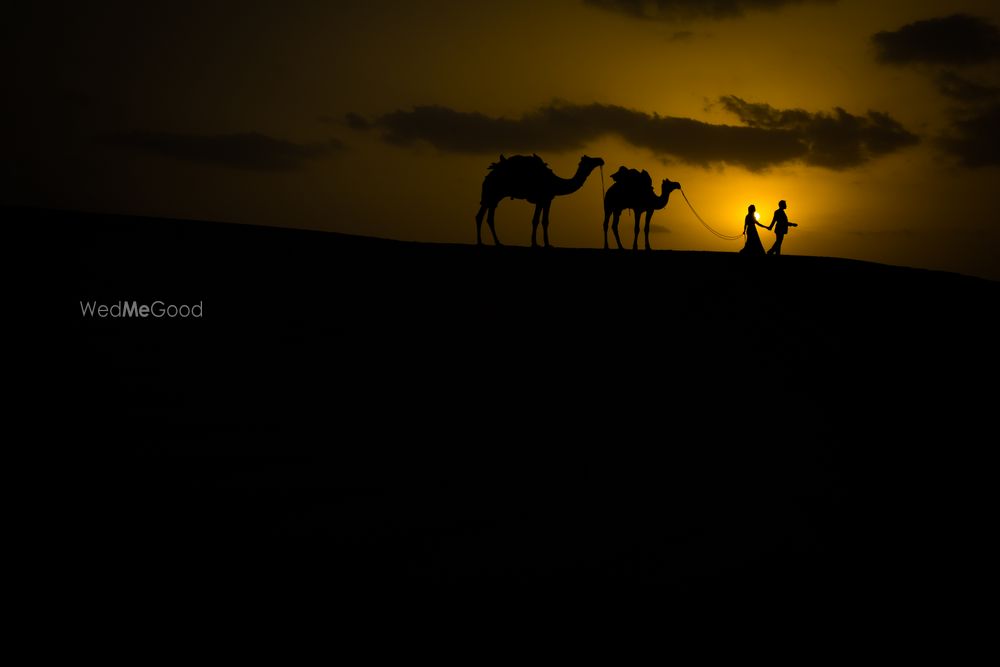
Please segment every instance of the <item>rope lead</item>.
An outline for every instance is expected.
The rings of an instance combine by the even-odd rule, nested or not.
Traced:
[[[702,225],[718,238],[725,240],[737,240],[741,238],[742,234],[733,236],[729,235],[725,235],[715,230],[704,221],[691,204],[683,190],[681,188],[682,195],[692,212]]]

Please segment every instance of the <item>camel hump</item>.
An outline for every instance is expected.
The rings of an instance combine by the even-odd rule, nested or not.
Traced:
[[[506,158],[501,154],[501,160],[490,165],[489,169],[498,173],[513,174],[517,174],[521,176],[536,176],[552,172],[541,157],[536,154],[530,156],[520,155],[516,155]]]
[[[618,170],[610,176],[615,183],[619,182],[623,183],[628,181],[630,177],[630,172],[634,172],[637,170],[630,170],[624,166],[620,166]]]
[[[614,181],[630,192],[637,193],[652,190],[652,179],[650,174],[645,170],[640,171],[636,169],[632,169],[621,166],[618,171],[610,176]]]

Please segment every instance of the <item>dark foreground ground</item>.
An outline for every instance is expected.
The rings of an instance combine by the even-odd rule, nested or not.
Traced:
[[[989,569],[985,547],[993,533],[992,449],[996,447],[997,312],[1000,284],[975,278],[837,259],[790,256],[753,260],[732,254],[677,252],[642,253],[430,245],[245,226],[8,210],[8,214],[44,236],[59,315],[54,420],[85,461],[51,492],[89,576],[105,584],[242,580],[248,585],[379,586],[405,580],[559,583],[584,589],[608,582],[653,582],[704,595],[798,593],[820,600],[904,600],[969,595]],[[79,301],[204,304],[199,320],[97,319],[82,317]]]

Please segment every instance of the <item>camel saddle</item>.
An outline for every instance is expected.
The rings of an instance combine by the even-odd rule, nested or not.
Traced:
[[[501,154],[498,162],[493,163],[489,166],[489,170],[501,172],[515,173],[529,175],[536,175],[547,172],[551,173],[551,170],[541,157],[536,154],[530,156],[520,155],[515,155],[508,158]]]
[[[515,155],[508,158],[501,154],[499,161],[490,165],[489,170],[506,181],[511,192],[510,199],[519,198],[531,199],[539,184],[554,176],[552,171],[539,155],[533,153],[531,156]]]
[[[638,194],[649,192],[653,190],[652,179],[649,173],[645,170],[640,171],[635,169],[631,169],[621,166],[618,171],[611,175],[612,180],[616,183],[621,185],[627,192]]]

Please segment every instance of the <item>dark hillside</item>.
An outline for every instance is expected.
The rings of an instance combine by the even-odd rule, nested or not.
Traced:
[[[992,462],[1000,284],[958,275],[820,257],[745,258],[734,254],[506,248],[422,244],[236,225],[13,210],[23,225],[44,232],[60,309],[66,400],[53,420],[90,425],[95,461],[73,483],[64,510],[96,554],[128,546],[135,571],[167,562],[186,573],[271,569],[321,585],[415,579],[438,579],[652,580],[692,590],[781,587],[816,594],[889,588],[905,591],[914,576],[941,589],[953,577],[976,577],[991,496],[986,478]],[[204,305],[201,319],[83,317],[79,301],[122,302]]]

